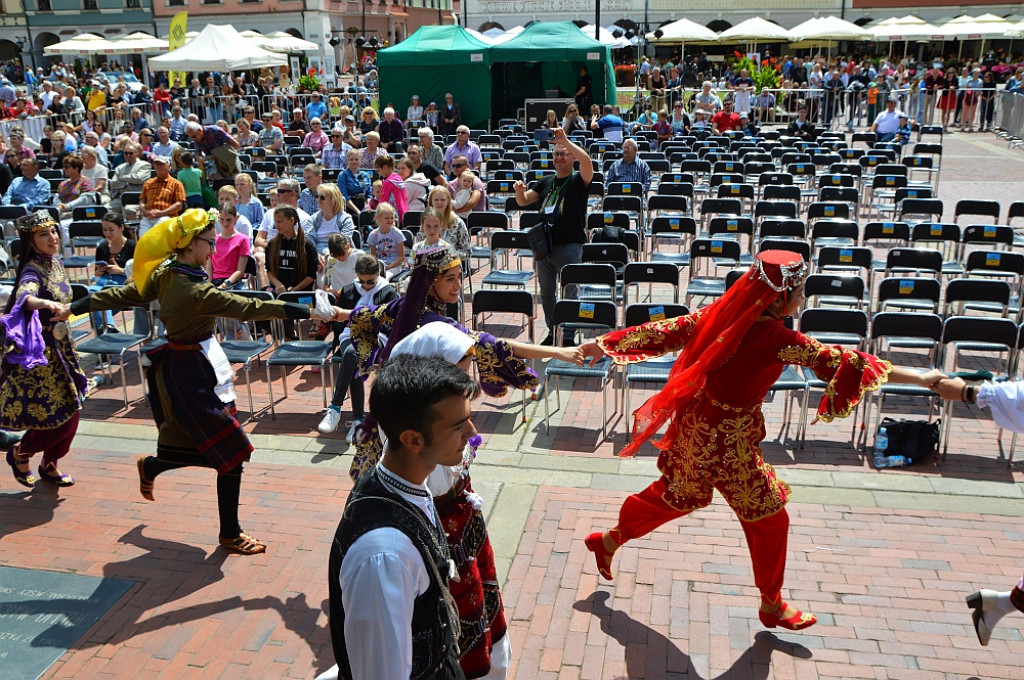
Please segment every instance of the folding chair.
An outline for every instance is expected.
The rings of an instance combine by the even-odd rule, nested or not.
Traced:
[[[629,291],[633,286],[637,286],[637,299],[639,303],[640,293],[640,284],[648,283],[648,300],[652,298],[653,284],[666,284],[672,286],[673,303],[678,303],[679,297],[679,269],[675,264],[666,262],[630,262],[625,265],[622,278],[623,292],[623,305],[629,306]]]
[[[532,345],[535,341],[534,315],[535,309],[534,296],[525,290],[481,290],[474,293],[472,301],[472,314],[471,321],[473,331],[479,330],[483,322],[480,317],[485,314],[501,313],[521,316],[528,333],[528,339]],[[527,401],[530,397],[524,388],[522,401],[521,422],[526,423],[526,407]]]
[[[331,343],[323,341],[309,340],[280,341],[276,349],[266,361],[267,380],[272,419],[276,419],[275,400],[273,393],[273,381],[270,368],[278,365],[281,369],[283,396],[287,399],[287,368],[297,366],[319,366],[324,409],[328,406],[326,386],[327,363],[331,348]],[[281,301],[312,305],[314,296],[313,291],[281,293],[278,297]],[[279,327],[283,328],[283,324],[278,323]]]
[[[963,268],[959,261],[962,234],[959,226],[955,224],[935,222],[919,222],[910,229],[910,246],[919,248],[925,243],[941,253],[943,261],[942,269],[943,275],[956,276],[963,274]]]
[[[867,342],[868,332],[868,316],[861,310],[812,309],[806,309],[800,315],[800,332],[827,345],[841,345],[864,349]],[[806,437],[807,415],[811,390],[827,390],[828,384],[807,367],[802,367],[802,374],[807,386],[802,407],[799,441],[800,448],[805,447]],[[851,436],[851,445],[856,442],[858,416],[854,415]]]
[[[633,385],[661,386],[666,383],[676,358],[676,353],[670,353],[660,357],[627,365],[622,383],[622,404],[624,431],[629,436],[630,393]],[[686,305],[650,303],[648,304],[633,304],[626,307],[625,316],[625,327],[631,327],[654,321],[655,322],[687,315],[689,311]]]
[[[979,311],[985,313],[995,313],[1003,317],[1007,315],[1011,298],[1011,287],[1009,282],[1005,280],[982,278],[960,278],[951,280],[947,283],[944,293],[944,315],[950,317],[955,315],[964,316],[967,311]]]
[[[696,236],[697,225],[694,218],[682,216],[660,216],[652,219],[650,236],[651,250],[651,259],[656,262],[668,262],[680,267],[687,266],[690,261],[689,253],[680,251]],[[666,241],[679,247],[673,251],[665,251],[658,247]]]
[[[607,438],[608,427],[607,400],[607,387],[614,374],[615,366],[609,357],[604,357],[593,366],[588,363],[581,366],[555,359],[550,360],[547,364],[544,375],[545,431],[550,434],[549,384],[550,378],[555,378],[557,408],[561,409],[560,390],[560,377],[579,378],[595,378],[599,380],[602,399],[602,441]],[[575,330],[581,329],[609,331],[617,327],[617,310],[614,303],[598,301],[588,302],[573,300],[557,300],[554,309],[552,323],[557,338],[561,339],[568,324]]]
[[[927,350],[925,357],[927,365],[923,370],[941,367],[941,343],[943,328],[942,320],[939,315],[897,312],[880,312],[873,317],[871,325],[871,354],[889,359],[893,348],[915,348]],[[929,420],[934,413],[937,394],[926,387],[900,383],[885,383],[874,395],[878,410],[873,431],[877,432],[881,420],[885,396],[921,397],[929,400]],[[864,422],[870,422],[871,408],[871,397],[865,399],[866,412]]]
[[[241,364],[245,373],[247,393],[249,404],[249,420],[254,416],[254,407],[251,384],[251,374],[252,362],[260,357],[274,346],[254,332],[251,340],[221,339],[220,344],[230,364]],[[233,290],[233,294],[252,299],[271,300],[275,297],[268,291],[245,290]],[[250,263],[255,261],[250,258]]]
[[[994,374],[1009,375],[1012,363],[1012,359],[1018,345],[1019,331],[1018,325],[1009,319],[999,318],[956,316],[947,319],[943,328],[942,343],[946,350],[945,355],[952,355],[952,371],[957,371],[961,352],[968,351],[1000,354],[1006,352],[1005,364],[1000,368],[998,362]],[[942,456],[945,461],[953,411],[953,402],[944,402],[944,425]]]
[[[883,312],[892,307],[902,310],[933,313],[937,313],[941,291],[941,282],[937,279],[921,277],[905,278],[888,277],[881,280],[876,288],[877,311]]]
[[[568,298],[582,300],[609,300],[616,304],[619,296],[619,286],[616,267],[612,264],[595,262],[565,264],[561,269],[559,275],[559,298]],[[575,295],[566,295],[570,287],[575,287],[576,291]]]
[[[689,308],[693,297],[704,298],[717,298],[724,294],[726,287],[726,279],[700,275],[701,264],[707,261],[708,266],[716,270],[721,266],[733,268],[740,266],[741,254],[740,244],[736,241],[724,239],[714,239],[698,238],[692,242],[690,249],[688,280],[684,301]]]
[[[860,310],[865,308],[869,302],[866,296],[867,287],[863,278],[858,275],[822,273],[808,275],[804,282],[804,293],[808,306],[819,307],[825,305],[853,306]]]
[[[954,213],[954,222],[959,223],[960,217],[965,216],[973,218],[987,217],[992,219],[993,223],[998,223],[1001,212],[1001,207],[999,201],[989,200],[963,199],[956,202]]]
[[[94,337],[77,343],[74,349],[81,354],[87,354],[113,356],[118,356],[120,360],[120,371],[123,397],[126,409],[130,403],[127,394],[125,355],[129,350],[135,350],[140,379],[144,380],[141,359],[141,347],[150,337],[150,335],[130,333],[105,333],[99,334],[97,329],[93,327]],[[81,299],[89,295],[87,287],[80,284],[71,284],[73,300]],[[103,369],[106,380],[110,380],[112,373],[112,368],[108,362],[103,362],[106,364]],[[93,317],[91,313],[89,317],[91,325]]]

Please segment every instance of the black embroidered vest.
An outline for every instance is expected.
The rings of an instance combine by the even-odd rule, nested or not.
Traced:
[[[332,642],[341,680],[351,680],[352,676],[344,633],[345,617],[339,575],[344,556],[355,541],[364,534],[376,529],[387,527],[398,529],[410,539],[422,557],[430,580],[429,588],[415,599],[412,623],[412,643],[413,651],[411,680],[466,680],[458,661],[458,618],[447,590],[450,560],[446,539],[442,531],[426,518],[421,510],[388,489],[381,481],[377,468],[362,476],[351,493],[331,547],[329,562],[329,612]]]

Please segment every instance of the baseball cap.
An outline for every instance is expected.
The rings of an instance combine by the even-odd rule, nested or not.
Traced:
[[[345,121],[348,122],[355,122],[355,117],[351,115],[347,115],[345,118]]]
[[[150,157],[151,159],[151,163],[155,165],[156,164],[161,164],[170,165],[170,160],[167,156],[159,155],[154,155]]]

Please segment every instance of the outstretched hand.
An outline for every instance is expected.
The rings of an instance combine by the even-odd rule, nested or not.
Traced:
[[[937,369],[932,369],[918,374],[917,384],[924,387],[935,389],[935,385],[948,378],[945,373]]]
[[[944,378],[929,386],[933,391],[937,392],[942,399],[959,401],[967,384],[964,379],[958,377],[956,378]]]
[[[576,348],[578,353],[580,354],[581,364],[588,358],[590,359],[589,366],[593,366],[606,355],[596,341],[592,340],[583,344]]]

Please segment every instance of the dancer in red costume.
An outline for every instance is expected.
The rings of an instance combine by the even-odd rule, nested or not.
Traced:
[[[798,255],[785,251],[761,252],[752,268],[721,299],[690,315],[611,332],[580,347],[594,361],[606,355],[619,364],[635,363],[682,349],[665,387],[635,412],[633,439],[619,455],[631,456],[667,422],[669,430],[656,444],[661,450],[657,464],[662,476],[641,493],[630,496],[622,506],[617,525],[607,532],[590,534],[585,543],[594,552],[600,574],[610,581],[613,553],[626,542],[643,536],[661,525],[710,504],[714,488],[722,494],[741,522],[752,558],[755,584],[761,593],[760,620],[766,626],[800,630],[816,623],[816,617],[787,605],[782,599],[789,520],[785,507],[791,489],[761,457],[760,443],[766,435],[760,404],[787,363],[810,367],[827,385],[817,415],[826,422],[849,415],[865,393],[888,381],[931,385],[943,377],[940,372],[916,373],[862,352],[827,346],[784,326],[781,319],[794,313],[803,303],[802,282],[808,268]]]

